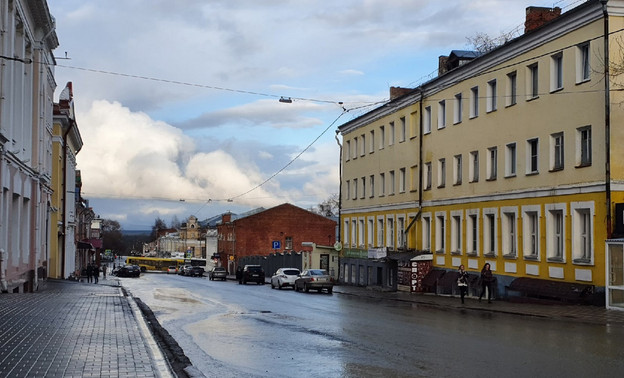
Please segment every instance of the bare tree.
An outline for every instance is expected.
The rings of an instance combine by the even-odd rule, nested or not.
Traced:
[[[474,35],[470,37],[466,37],[470,49],[478,52],[482,54],[486,53],[508,42],[514,38],[518,36],[518,29],[505,33],[501,33],[498,37],[493,37],[487,34],[482,32],[478,32]]]
[[[338,194],[332,194],[332,195],[315,207],[311,208],[310,211],[314,212],[321,215],[328,217],[334,217],[338,215],[339,205],[339,199]]]

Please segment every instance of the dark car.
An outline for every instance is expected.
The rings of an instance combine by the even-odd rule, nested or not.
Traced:
[[[187,272],[185,272],[185,275],[193,277],[202,277],[204,273],[204,268],[199,266],[192,266],[190,270]]]
[[[263,269],[260,265],[245,265],[241,274],[241,278],[238,283],[245,284],[248,282],[255,282],[258,284],[265,284],[265,273]]]
[[[225,281],[227,277],[227,272],[225,268],[223,267],[215,267],[210,270],[209,275],[209,280],[221,279],[221,280]]]
[[[187,271],[189,274],[193,266],[189,265],[186,265],[179,268],[178,275],[187,275]]]
[[[135,265],[126,265],[119,268],[119,269],[116,274],[119,277],[139,277],[141,272],[141,268],[139,266]]]
[[[320,293],[325,288],[330,295],[333,291],[334,281],[332,277],[327,274],[326,270],[322,269],[310,269],[308,270],[304,270],[295,281],[294,286],[295,290],[298,291],[302,290],[309,293],[309,290],[316,290]]]

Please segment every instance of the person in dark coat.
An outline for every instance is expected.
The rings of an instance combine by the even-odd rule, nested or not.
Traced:
[[[88,264],[86,269],[87,277],[87,282],[90,283],[92,282],[93,276],[93,266],[90,264]]]
[[[468,290],[468,275],[466,271],[465,270],[464,265],[460,265],[458,272],[457,284],[460,291],[461,301],[462,304],[464,304],[464,298]]]
[[[239,284],[242,284],[243,272],[243,267],[239,266],[238,267],[236,271],[236,279],[238,280]]]
[[[491,303],[491,299],[493,291],[494,276],[490,268],[490,264],[486,263],[482,269],[480,278],[481,280],[481,286],[482,290],[479,296],[479,302],[485,293],[486,287],[488,294],[488,303]]]
[[[100,268],[98,265],[93,265],[93,269],[94,283],[96,284],[99,282]]]

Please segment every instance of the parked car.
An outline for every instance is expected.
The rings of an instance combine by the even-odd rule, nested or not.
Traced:
[[[186,265],[184,266],[179,268],[178,273],[178,275],[186,275],[188,271],[189,274],[192,268],[192,266],[190,265]]]
[[[169,273],[175,274],[179,271],[178,270],[176,266],[169,266],[167,270],[167,274],[171,274]]]
[[[239,283],[245,284],[248,282],[255,282],[258,284],[265,284],[265,273],[263,269],[260,265],[245,265],[242,272],[241,279]]]
[[[309,290],[316,290],[320,293],[325,288],[330,295],[333,291],[334,282],[332,277],[327,274],[326,270],[322,269],[309,269],[302,272],[295,281],[295,285],[294,287],[296,291],[302,290],[309,293]]]
[[[139,277],[141,272],[141,268],[137,265],[123,265],[117,272],[117,276],[120,277]]]
[[[223,267],[213,267],[209,272],[209,279],[211,280],[220,279],[224,281],[226,280],[227,276],[227,272],[225,268]]]
[[[185,272],[185,275],[193,277],[202,277],[204,273],[204,268],[200,266],[192,266],[190,270],[187,272]]]
[[[294,283],[300,273],[301,273],[299,269],[295,268],[279,268],[276,272],[271,278],[271,288],[276,288],[281,289],[284,287],[294,287]]]

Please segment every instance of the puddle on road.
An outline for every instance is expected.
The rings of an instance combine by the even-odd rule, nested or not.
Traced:
[[[154,295],[154,299],[166,301],[173,301],[183,303],[197,304],[202,302],[192,297],[192,295],[188,290],[177,289],[159,288],[154,290],[153,295]]]

